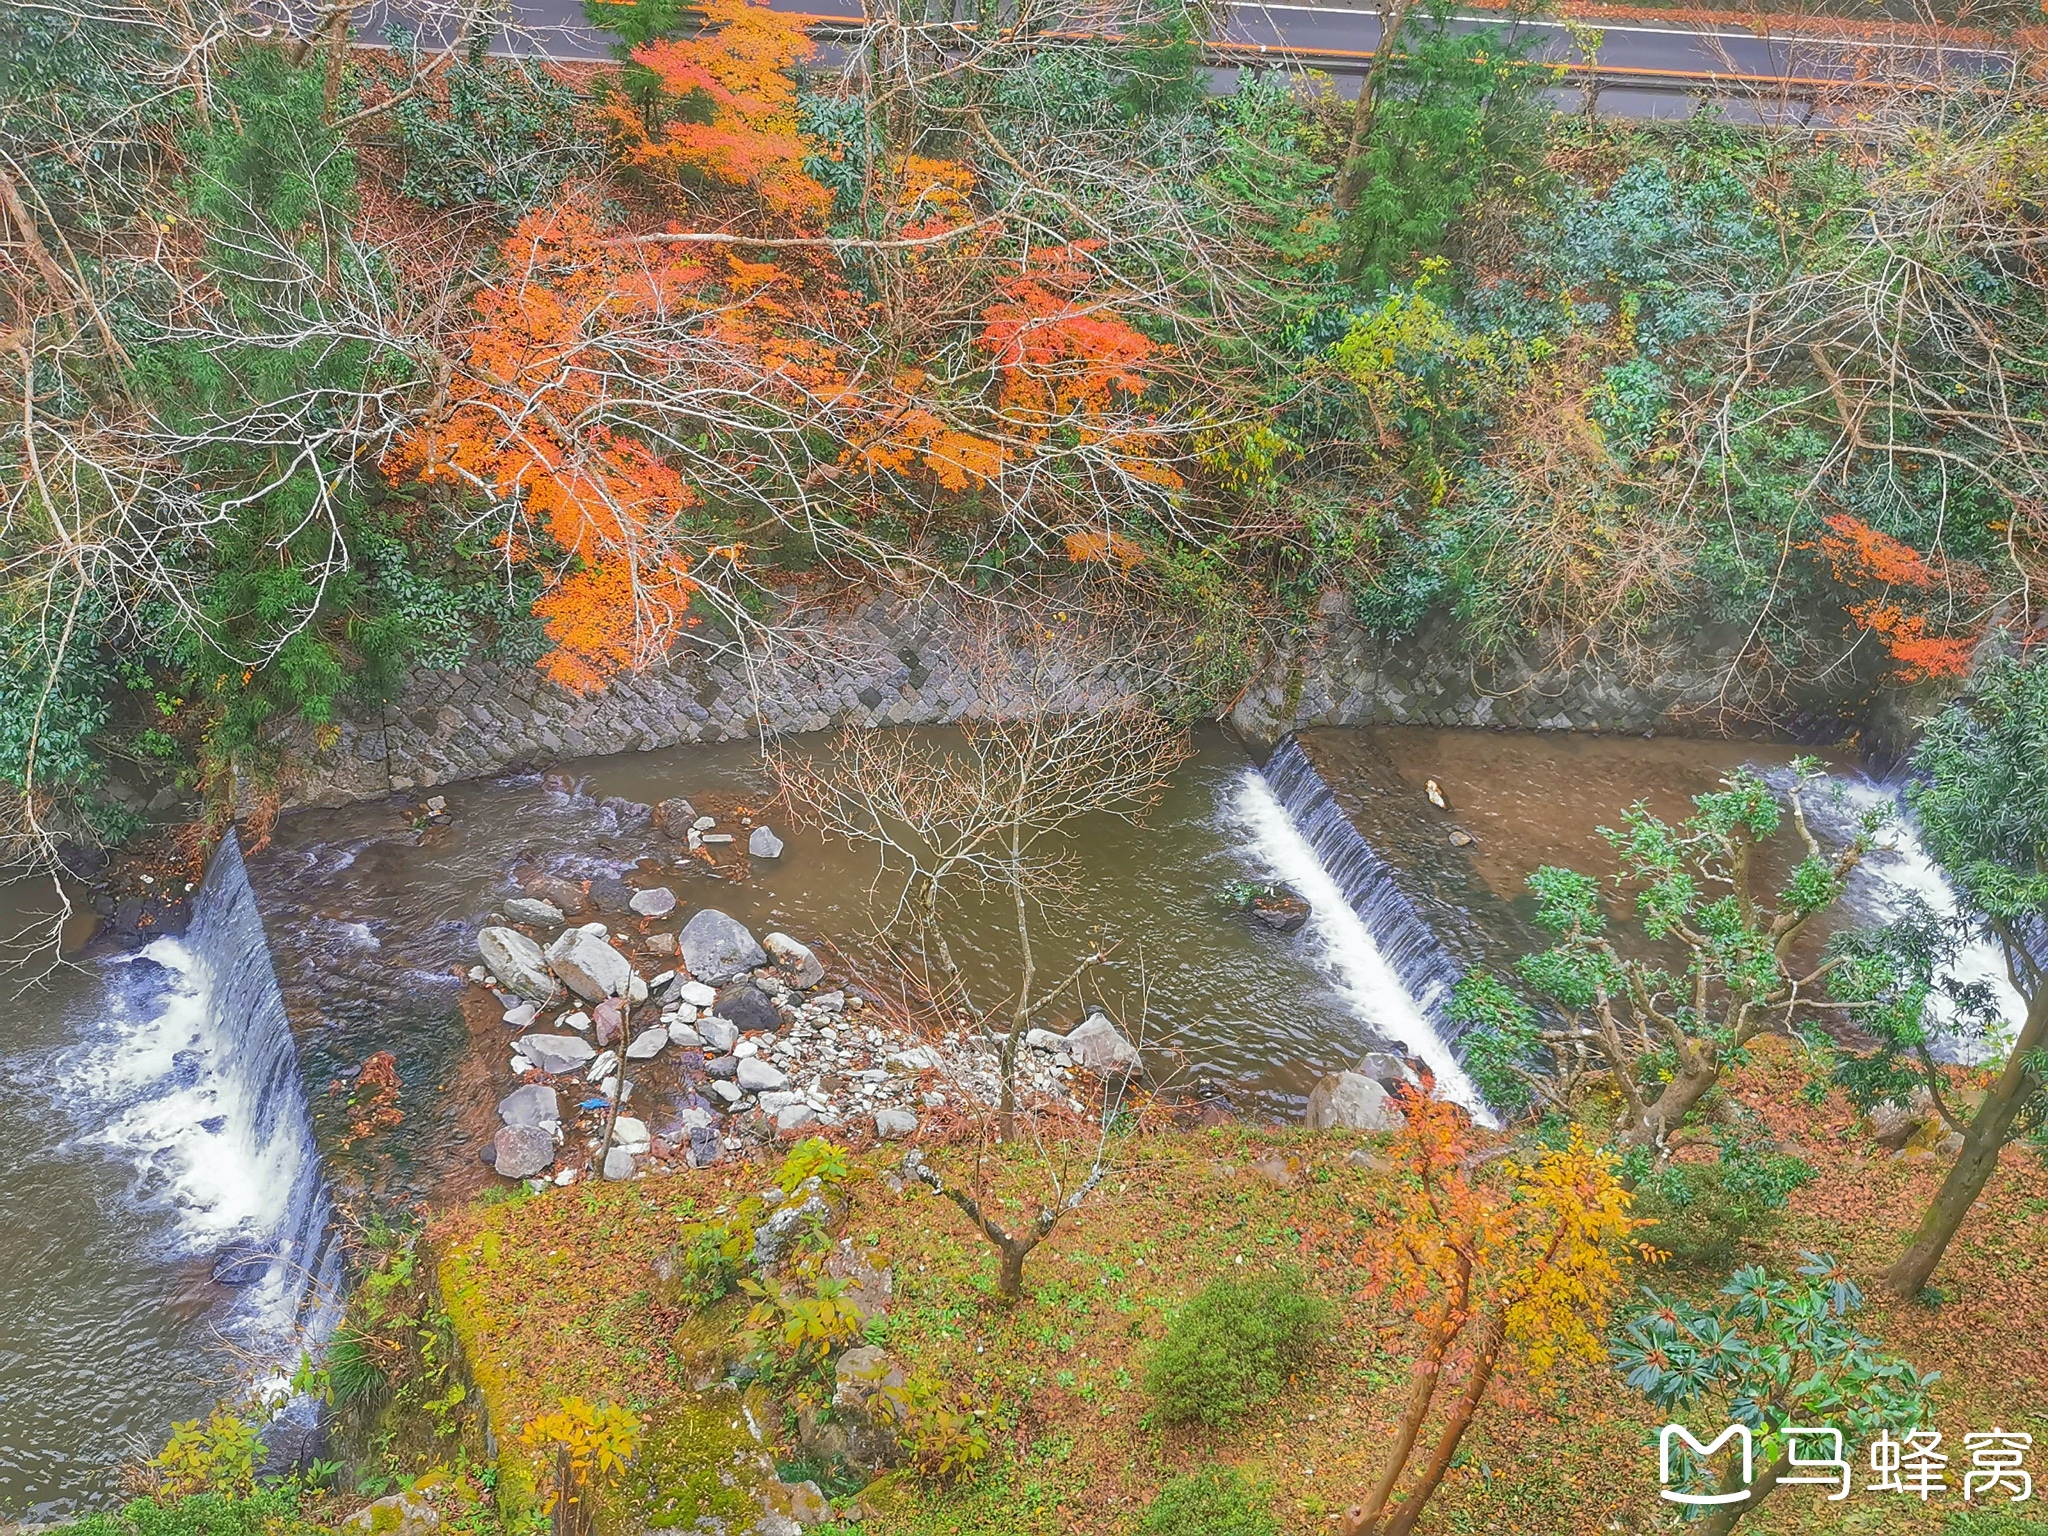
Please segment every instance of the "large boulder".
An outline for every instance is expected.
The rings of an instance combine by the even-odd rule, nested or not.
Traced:
[[[529,1084],[516,1089],[498,1104],[498,1114],[504,1125],[538,1127],[551,1132],[559,1126],[561,1118],[557,1089],[547,1084]]]
[[[538,898],[522,896],[508,899],[504,904],[506,916],[513,921],[543,928],[561,928],[565,920],[563,912],[552,902]]]
[[[634,973],[627,958],[602,939],[582,929],[572,929],[559,936],[545,953],[548,966],[577,994],[593,1002],[624,996],[630,991]]]
[[[1391,1091],[1406,1085],[1420,1087],[1420,1078],[1404,1059],[1390,1052],[1375,1051],[1365,1055],[1353,1070],[1357,1073],[1372,1079]]]
[[[869,1345],[845,1351],[835,1363],[834,1391],[829,1417],[809,1408],[799,1411],[799,1442],[822,1460],[841,1458],[872,1473],[897,1464],[903,1456],[899,1433],[906,1414],[901,1394],[906,1377],[898,1364],[881,1347]]]
[[[545,954],[534,940],[515,929],[499,926],[487,926],[478,935],[478,947],[484,964],[503,988],[522,997],[544,1002],[551,1000],[559,990],[556,980],[550,972]]]
[[[1094,1012],[1064,1038],[1063,1046],[1078,1064],[1103,1078],[1127,1076],[1141,1066],[1141,1054],[1104,1013]]]
[[[580,915],[589,910],[588,894],[582,885],[556,876],[536,874],[520,881],[521,889],[527,897],[543,901],[557,908],[567,917]]]
[[[680,841],[686,837],[698,813],[689,801],[682,797],[670,797],[659,802],[652,808],[651,821],[655,830],[670,838]]]
[[[1374,1132],[1398,1132],[1405,1124],[1405,1117],[1381,1083],[1361,1073],[1348,1071],[1326,1075],[1309,1094],[1306,1122],[1310,1130],[1347,1129]]]
[[[643,917],[658,918],[673,912],[677,905],[677,897],[672,889],[658,886],[638,891],[631,899],[629,904],[634,913]]]
[[[713,1006],[714,1015],[728,1021],[743,1033],[779,1032],[783,1025],[782,1015],[772,1000],[750,981],[740,980],[729,984],[718,993]]]
[[[715,984],[735,978],[765,963],[768,956],[751,932],[737,920],[715,908],[704,908],[693,914],[678,936],[681,956],[692,977],[700,981]]]
[[[495,1169],[502,1176],[513,1179],[524,1179],[538,1175],[550,1167],[555,1160],[555,1144],[552,1134],[536,1125],[506,1125],[499,1130],[493,1144]]]
[[[767,954],[784,981],[791,987],[805,989],[815,986],[825,978],[825,966],[810,947],[784,933],[770,932],[762,942]]]
[[[515,1050],[542,1072],[554,1075],[568,1074],[594,1058],[596,1050],[589,1041],[577,1035],[547,1034],[528,1034],[515,1042]]]

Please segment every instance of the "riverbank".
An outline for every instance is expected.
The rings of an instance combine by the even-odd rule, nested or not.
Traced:
[[[463,1343],[463,1401],[397,1374],[378,1382],[377,1455],[350,1466],[373,1489],[412,1479],[444,1527],[480,1533],[523,1528],[518,1501],[544,1492],[549,1466],[517,1434],[545,1406],[572,1396],[629,1407],[645,1424],[639,1450],[602,1499],[596,1528],[881,1536],[1129,1536],[1169,1484],[1214,1465],[1267,1488],[1273,1525],[1216,1526],[1217,1531],[1322,1532],[1371,1477],[1406,1388],[1407,1336],[1396,1311],[1371,1294],[1355,1261],[1364,1221],[1388,1187],[1384,1138],[1341,1132],[1150,1128],[1138,1124],[1110,1139],[1104,1178],[1031,1260],[1023,1303],[997,1305],[992,1252],[954,1208],[904,1173],[900,1147],[847,1157],[810,1241],[813,1257],[856,1277],[862,1323],[825,1356],[878,1348],[909,1382],[939,1383],[986,1452],[948,1478],[902,1466],[866,1473],[825,1453],[800,1407],[807,1392],[828,1400],[847,1378],[826,1363],[763,1380],[743,1295],[700,1304],[676,1259],[708,1230],[766,1216],[760,1191],[774,1189],[774,1159],[477,1204],[444,1217],[378,1269],[423,1277],[373,1285],[395,1330],[439,1317]],[[1803,1249],[1826,1248],[1867,1291],[1862,1325],[1922,1370],[1937,1370],[1934,1422],[1957,1446],[1948,1493],[1927,1500],[1860,1491],[1833,1505],[1817,1490],[1780,1490],[1761,1528],[1791,1536],[1962,1531],[1961,1435],[2012,1423],[2048,1342],[2048,1324],[2029,1283],[2036,1153],[2014,1150],[1969,1222],[1937,1298],[1909,1305],[1881,1296],[1873,1282],[1941,1171],[1928,1153],[1879,1148],[1840,1096],[1804,1098],[1805,1066],[1784,1042],[1765,1041],[1736,1086],[1780,1147],[1811,1162],[1818,1177],[1793,1195],[1782,1228],[1742,1241],[1738,1259],[1787,1273]],[[1600,1363],[1516,1381],[1481,1417],[1424,1528],[1546,1535],[1662,1530],[1653,1438],[1661,1416]],[[1334,1309],[1309,1359],[1278,1396],[1219,1427],[1161,1427],[1146,1375],[1173,1318],[1205,1287],[1284,1273]],[[925,1154],[949,1178],[982,1165],[1006,1211],[1043,1179],[1038,1150],[958,1141]],[[1717,1277],[1668,1265],[1638,1265],[1636,1279],[1659,1290],[1703,1297]],[[301,1510],[313,1527],[337,1530],[363,1495],[309,1494]],[[2033,1534],[2026,1524],[1967,1529]],[[115,1536],[117,1521],[79,1536]]]

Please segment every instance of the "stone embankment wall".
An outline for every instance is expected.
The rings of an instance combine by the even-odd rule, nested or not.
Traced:
[[[1812,697],[1760,710],[1732,680],[1743,634],[1697,632],[1666,637],[1625,658],[1603,653],[1562,656],[1539,640],[1476,659],[1460,642],[1454,622],[1434,619],[1412,635],[1391,641],[1370,634],[1351,618],[1342,594],[1330,593],[1306,635],[1268,649],[1251,684],[1232,708],[1230,720],[1248,739],[1265,744],[1309,727],[1401,724],[1704,735],[1753,734],[1766,717],[1821,738],[1837,735],[1843,722],[1861,717],[1856,701]]]
[[[481,661],[456,671],[420,671],[388,705],[287,741],[286,805],[332,805],[581,756],[826,729],[842,725],[935,724],[1014,713],[1031,697],[1070,711],[1104,707],[1125,692],[1110,672],[1061,677],[991,659],[986,608],[969,613],[957,598],[869,591],[783,607],[749,640],[709,625],[693,632],[667,663],[618,680],[602,695],[582,696],[550,684],[531,669]],[[1305,635],[1271,643],[1228,716],[1233,726],[1261,747],[1305,727],[1396,723],[1705,734],[1756,730],[1755,720],[1724,687],[1737,638],[1691,636],[1672,643],[1652,664],[1623,665],[1601,657],[1562,663],[1536,649],[1475,663],[1446,622],[1393,642],[1365,633],[1334,595]],[[1821,707],[1814,719],[1838,721],[1844,712]]]

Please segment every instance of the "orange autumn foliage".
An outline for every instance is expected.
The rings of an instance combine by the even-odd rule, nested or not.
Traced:
[[[1181,477],[1155,457],[1159,445],[1150,434],[1127,419],[1126,412],[1153,384],[1149,366],[1167,351],[1120,316],[1110,301],[1090,295],[1089,254],[1099,242],[1081,242],[1034,253],[1023,275],[1000,279],[997,285],[1004,297],[983,310],[982,347],[991,355],[1000,379],[1000,413],[1006,426],[1029,443],[1043,444],[1063,427],[1072,429],[1082,443],[1106,447],[1126,473],[1161,486],[1178,487]]]
[[[1403,1414],[1393,1427],[1382,1473],[1370,1491],[1338,1519],[1339,1536],[1406,1536],[1441,1483],[1501,1364],[1516,1363],[1529,1375],[1543,1375],[1567,1360],[1598,1361],[1605,1351],[1600,1338],[1615,1299],[1622,1294],[1633,1229],[1642,1224],[1628,1214],[1631,1197],[1614,1175],[1620,1159],[1593,1147],[1576,1125],[1564,1150],[1544,1150],[1533,1164],[1502,1163],[1498,1180],[1489,1176],[1461,1110],[1406,1088],[1399,1103],[1406,1120],[1391,1149],[1398,1183],[1355,1258],[1368,1277],[1368,1288],[1411,1317],[1422,1335]],[[1435,1446],[1423,1454],[1423,1431],[1446,1396]]]
[[[1932,561],[1910,546],[1847,513],[1831,513],[1824,518],[1828,530],[1814,545],[1828,560],[1836,580],[1860,592],[1876,585],[1885,591],[1850,602],[1847,611],[1862,628],[1878,636],[1897,665],[1893,671],[1899,681],[1911,683],[1938,677],[1967,676],[1978,633],[1976,629],[1957,635],[1930,634],[1930,618],[1926,613],[1910,612],[1892,597],[1895,592],[1951,587],[1972,604],[1982,601],[1985,586],[1980,572],[1965,564]]]
[[[699,499],[692,487],[647,444],[623,428],[616,392],[631,385],[631,367],[610,350],[616,338],[649,316],[688,312],[698,305],[708,272],[699,262],[609,244],[589,212],[575,206],[528,215],[503,246],[509,276],[477,295],[466,364],[452,377],[442,411],[400,443],[383,467],[388,475],[451,483],[509,507],[561,554],[541,559],[530,537],[503,536],[512,556],[543,564],[548,586],[535,606],[555,647],[541,669],[559,683],[588,692],[622,667],[640,666],[664,653],[683,625],[693,591],[683,518]]]
[[[1144,560],[1144,552],[1138,545],[1116,533],[1092,529],[1068,533],[1063,540],[1067,559],[1076,564],[1092,563],[1116,566],[1125,573]]]
[[[754,191],[769,213],[804,225],[821,220],[829,208],[830,194],[802,168],[809,147],[798,129],[796,85],[788,70],[812,56],[815,46],[801,18],[752,0],[701,0],[702,29],[691,38],[656,41],[633,50],[632,58],[659,78],[665,96],[675,103],[694,101],[709,104],[709,122],[669,120],[652,131],[632,104],[616,98],[607,109],[627,163],[642,169],[694,175],[722,188]]]

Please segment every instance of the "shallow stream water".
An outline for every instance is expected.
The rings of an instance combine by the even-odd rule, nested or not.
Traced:
[[[297,1127],[310,1124],[340,1204],[454,1199],[492,1179],[477,1157],[508,1081],[500,1011],[463,980],[479,928],[531,872],[676,889],[679,922],[704,905],[811,943],[886,1002],[900,991],[902,957],[882,960],[872,934],[898,889],[867,854],[821,840],[767,804],[767,778],[751,746],[669,749],[560,765],[555,771],[445,787],[448,824],[432,826],[412,801],[288,814],[246,865],[271,950],[222,928],[141,948],[93,945],[0,1015],[0,1404],[0,1514],[48,1518],[116,1497],[116,1469],[254,1370],[284,1367],[278,1332],[318,1309],[326,1186],[309,1177]],[[1067,1022],[1100,997],[1141,1037],[1154,1078],[1192,1089],[1206,1080],[1248,1115],[1292,1117],[1315,1078],[1387,1043],[1430,1062],[1451,1092],[1469,1097],[1451,1049],[1434,1029],[1432,987],[1328,843],[1338,832],[1365,840],[1427,932],[1453,958],[1498,961],[1529,941],[1525,876],[1542,862],[1606,872],[1612,857],[1595,831],[1639,797],[1669,816],[1742,761],[1782,776],[1790,751],[1749,744],[1394,730],[1311,733],[1303,745],[1341,816],[1316,822],[1287,783],[1267,777],[1224,735],[1209,731],[1143,826],[1093,816],[1075,830],[1069,876],[1036,919],[1041,975],[1059,975],[1106,937],[1121,944],[1047,1023]],[[651,829],[646,807],[676,794],[734,824],[758,811],[787,842],[781,860],[748,860],[731,846],[695,862]],[[1011,912],[970,903],[949,932],[977,1005],[988,1008],[1014,984]],[[405,1124],[376,1142],[377,1157],[343,1148],[347,1078],[375,1051],[397,1059]],[[1864,916],[1882,917],[1908,890],[1946,902],[1946,886],[1908,836],[1859,878],[1851,899]],[[1218,889],[1243,878],[1287,880],[1314,904],[1308,927],[1288,938],[1254,928],[1219,902]],[[299,1254],[239,1288],[214,1281],[216,1258],[250,1239]],[[1858,806],[1891,793],[1845,771],[1815,820],[1838,830]],[[272,961],[297,1053],[266,1035],[260,994]],[[1422,794],[1434,777],[1451,803],[1440,812]]]

